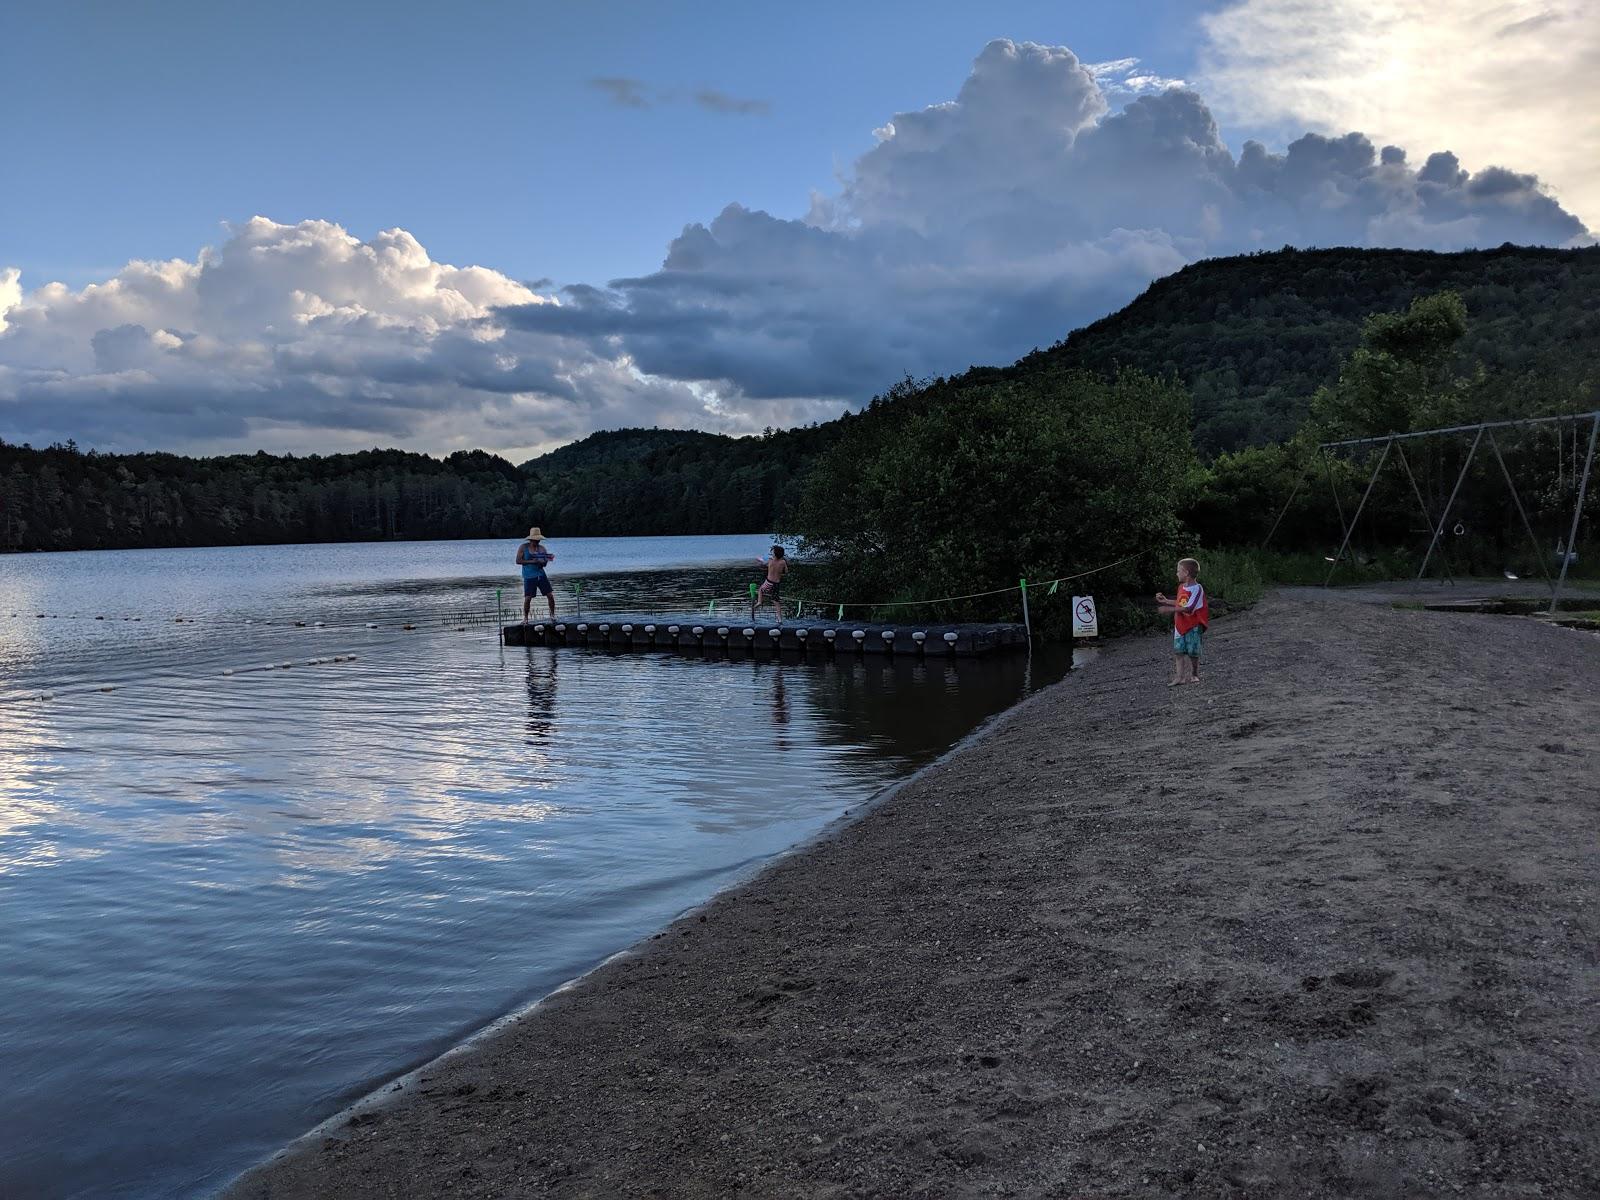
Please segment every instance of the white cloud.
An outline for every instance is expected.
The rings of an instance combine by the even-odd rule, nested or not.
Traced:
[[[1003,363],[1127,302],[1153,279],[1204,256],[1285,245],[1403,245],[1446,249],[1512,241],[1558,245],[1584,237],[1584,228],[1529,176],[1498,168],[1468,171],[1447,151],[1409,158],[1357,135],[1300,137],[1280,155],[1250,141],[1235,156],[1197,93],[1172,86],[1132,97],[1124,82],[1145,75],[1134,62],[1085,66],[1067,49],[998,41],[983,49],[955,100],[893,115],[831,196],[815,198],[807,220],[786,220],[731,204],[709,224],[689,224],[651,275],[561,290],[559,303],[492,269],[439,264],[403,229],[362,241],[329,222],[249,220],[192,261],[132,262],[105,282],[74,290],[52,283],[23,295],[14,272],[0,272],[0,437],[124,448],[328,450],[381,443],[442,452],[471,445],[522,455],[603,428],[650,423],[744,431],[829,417],[905,375],[950,374],[974,363]],[[1112,107],[1108,79],[1126,102]]]
[[[1537,174],[1591,226],[1600,224],[1600,10],[1593,0],[1240,0],[1202,19],[1208,41],[1201,54],[1203,84],[1219,110],[1235,121],[1273,127],[1286,121],[1323,132],[1359,129],[1375,140],[1450,150],[1482,167],[1515,158],[1517,169]]]
[[[7,326],[6,313],[21,302],[22,292],[20,281],[21,271],[16,268],[0,269],[0,333],[4,332]]]
[[[22,296],[15,271],[0,275],[0,304],[11,298],[0,348],[0,431],[9,438],[43,441],[69,437],[103,447],[335,449],[383,443],[442,450],[481,445],[526,452],[569,441],[599,426],[652,420],[671,425],[698,424],[704,408],[682,383],[642,379],[623,355],[557,337],[509,332],[493,318],[500,306],[551,303],[522,284],[490,269],[436,263],[408,232],[388,229],[364,243],[324,220],[285,225],[256,216],[192,261],[132,262],[107,281],[75,291],[54,282]]]

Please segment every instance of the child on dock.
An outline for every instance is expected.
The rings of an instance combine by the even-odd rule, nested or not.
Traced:
[[[1179,586],[1176,598],[1158,592],[1156,596],[1159,611],[1174,615],[1174,675],[1168,686],[1200,682],[1198,669],[1202,635],[1209,625],[1209,610],[1204,588],[1198,580],[1198,561],[1192,558],[1184,558],[1175,565]]]
[[[768,558],[756,560],[766,568],[766,578],[759,588],[752,602],[751,619],[754,624],[761,604],[769,602],[773,604],[777,612],[776,624],[782,625],[783,613],[780,593],[782,581],[787,571],[787,564],[784,548],[780,545],[774,545]]]
[[[556,609],[552,585],[545,571],[545,566],[555,558],[555,554],[543,545],[542,532],[539,527],[532,527],[529,532],[528,539],[518,546],[515,561],[521,567],[524,590],[524,625],[528,622],[531,603],[536,593],[542,593],[547,599],[550,618],[555,617]]]

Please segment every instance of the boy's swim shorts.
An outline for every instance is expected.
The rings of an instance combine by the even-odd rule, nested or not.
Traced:
[[[544,570],[537,570],[531,573],[525,569],[523,578],[524,596],[529,597],[539,594],[549,597],[553,595],[553,587]]]
[[[1201,629],[1197,627],[1185,633],[1181,634],[1174,632],[1173,647],[1175,654],[1198,658],[1201,654]]]

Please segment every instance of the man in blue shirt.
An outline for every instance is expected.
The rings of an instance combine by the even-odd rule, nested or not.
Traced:
[[[522,570],[524,594],[524,623],[528,622],[531,603],[536,593],[541,593],[547,598],[550,618],[554,618],[556,611],[553,588],[544,568],[555,558],[555,554],[543,545],[542,532],[539,527],[532,527],[527,540],[519,545],[515,560]]]

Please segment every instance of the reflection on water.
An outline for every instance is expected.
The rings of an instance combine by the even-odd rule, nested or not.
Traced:
[[[198,1195],[372,1086],[625,946],[936,754],[1065,665],[1042,656],[964,662],[635,653],[500,647],[490,631],[424,623],[414,634],[364,625],[380,603],[444,610],[494,581],[508,543],[137,552],[141,555],[37,555],[0,561],[0,1021],[0,1110],[5,1116],[0,1195]],[[760,539],[638,539],[588,550],[586,565],[644,563],[658,569],[586,570],[584,543],[562,543],[562,562],[585,570],[584,604],[639,613],[703,599],[745,578],[744,553]],[[142,624],[8,616],[69,599],[81,614],[102,608],[151,614]],[[425,579],[413,589],[373,570],[399,552]],[[224,676],[222,670],[278,660],[296,666]],[[155,619],[181,605],[194,624]]]

